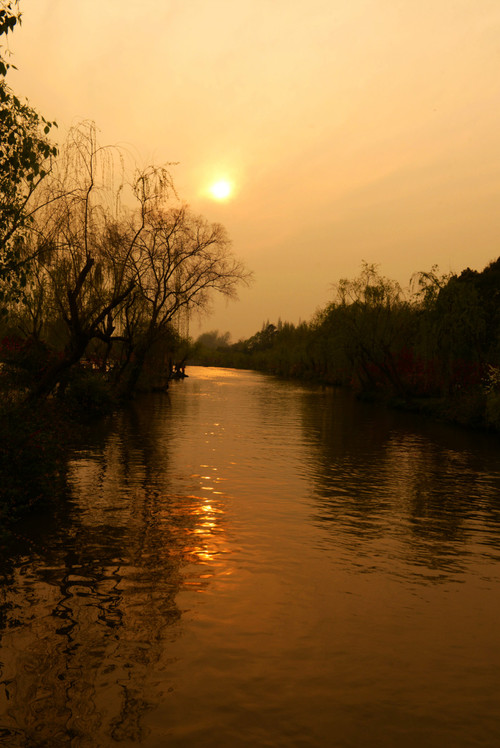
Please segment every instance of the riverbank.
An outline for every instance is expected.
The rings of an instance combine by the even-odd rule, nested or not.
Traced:
[[[1,370],[0,383],[1,403],[0,412],[0,524],[4,531],[27,514],[51,504],[63,495],[65,486],[67,457],[72,444],[83,436],[86,430],[93,422],[103,419],[120,405],[108,382],[98,373],[84,369],[74,370],[71,380],[65,390],[56,396],[34,400],[27,398],[28,389],[27,385],[31,378],[20,368],[5,365]]]
[[[67,450],[71,431],[75,426],[56,403],[44,403],[37,406],[36,410],[26,405],[19,405],[8,408],[4,406],[0,414],[0,535],[6,532],[11,525],[27,514],[49,503],[61,495],[64,488]]]

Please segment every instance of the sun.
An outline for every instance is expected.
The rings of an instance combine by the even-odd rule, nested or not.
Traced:
[[[212,184],[210,188],[210,193],[214,200],[215,199],[221,201],[227,200],[231,196],[232,190],[232,186],[231,182],[225,179],[220,179]]]

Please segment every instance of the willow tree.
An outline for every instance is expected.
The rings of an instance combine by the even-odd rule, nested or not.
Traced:
[[[127,212],[119,199],[126,186],[124,155],[117,147],[99,145],[94,122],[84,122],[71,130],[52,173],[37,197],[41,201],[31,233],[32,251],[37,257],[37,284],[29,291],[34,296],[49,284],[50,288],[51,307],[47,312],[58,319],[63,332],[59,358],[44,373],[35,386],[31,396],[44,396],[51,392],[68,370],[83,357],[91,340],[95,338],[109,339],[115,330],[114,318],[134,288],[129,258],[150,207],[149,203],[139,205],[141,215],[132,230],[125,219]],[[169,178],[167,170],[156,170],[164,199]],[[151,190],[150,203],[160,196]]]
[[[87,122],[72,130],[41,196],[44,207],[39,210],[33,233],[43,277],[49,280],[52,307],[64,331],[63,345],[58,360],[48,367],[33,390],[33,397],[48,395],[64,378],[67,371],[83,357],[91,341],[102,341],[109,348],[119,340],[128,352],[129,365],[122,368],[122,387],[128,393],[134,389],[149,351],[169,330],[170,323],[182,309],[206,306],[210,290],[233,296],[238,283],[247,280],[248,274],[231,253],[229,241],[223,227],[207,222],[179,204],[168,167],[151,167],[131,173],[126,167],[126,155],[117,148],[99,146],[95,125]]]
[[[357,379],[362,389],[367,390],[375,389],[380,386],[391,389],[404,397],[407,393],[408,385],[400,370],[399,359],[408,343],[411,332],[412,318],[410,307],[398,283],[381,275],[375,265],[364,262],[358,278],[340,280],[336,286],[336,299],[322,313],[320,323],[327,332],[333,355],[339,357],[339,352],[350,369],[351,378]]]
[[[137,303],[141,313],[136,319],[134,328],[128,327],[134,356],[122,377],[122,387],[129,393],[136,387],[145,365],[161,341],[172,337],[172,324],[181,313],[206,309],[213,291],[234,299],[239,285],[250,280],[250,274],[232,252],[230,240],[224,227],[217,223],[210,223],[203,217],[192,213],[186,205],[148,212],[130,256]]]

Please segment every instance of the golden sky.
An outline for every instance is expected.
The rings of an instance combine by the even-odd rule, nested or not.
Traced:
[[[239,303],[216,303],[214,315],[190,327],[194,337],[203,329],[231,330],[233,340],[253,334],[265,320],[305,321],[331,298],[331,285],[340,278],[357,276],[362,260],[379,263],[381,272],[407,285],[413,272],[438,264],[443,272],[482,267],[500,254],[500,0],[140,0],[21,0],[23,24],[9,42],[18,71],[9,72],[10,85],[49,118],[58,120],[60,132],[82,119],[95,120],[103,143],[125,143],[142,163],[180,162],[172,170],[181,197],[210,220],[223,222],[232,237],[235,251],[256,274],[253,287],[241,291]],[[210,195],[209,186],[224,177],[235,185],[232,198],[218,202]]]

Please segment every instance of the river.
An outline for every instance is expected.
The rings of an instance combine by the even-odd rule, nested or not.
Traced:
[[[6,746],[62,747],[141,746],[148,748],[372,747],[497,746],[500,742],[500,440],[496,437],[464,431],[357,401],[342,392],[278,379],[255,372],[191,367],[187,380],[172,383],[169,393],[146,396],[93,431],[72,455],[68,474],[68,498],[52,513],[17,527],[17,539],[2,564],[0,623],[0,743]]]

